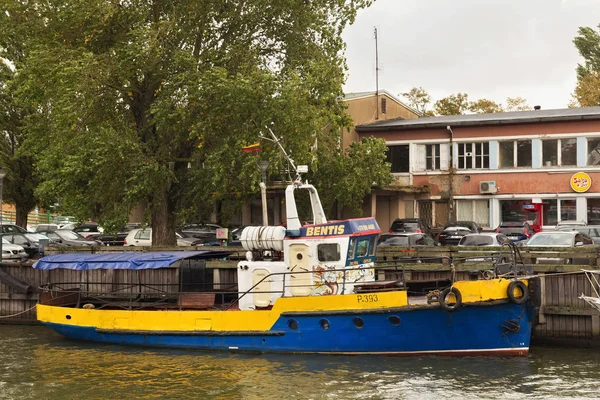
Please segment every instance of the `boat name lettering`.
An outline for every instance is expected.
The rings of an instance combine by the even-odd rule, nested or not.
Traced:
[[[372,294],[368,295],[357,295],[357,302],[360,303],[371,303],[378,302],[378,298],[376,294]]]
[[[313,236],[336,235],[340,235],[344,234],[345,227],[342,223],[341,225],[320,226],[312,227],[308,227],[306,231],[306,236]]]
[[[375,224],[371,223],[372,224],[358,225],[357,227],[357,231],[365,231],[374,230],[376,229]]]

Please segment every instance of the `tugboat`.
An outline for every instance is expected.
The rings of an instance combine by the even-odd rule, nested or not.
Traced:
[[[533,309],[527,279],[516,274],[509,278],[488,275],[486,279],[452,282],[433,302],[409,297],[404,279],[381,281],[376,279],[375,260],[378,237],[381,231],[374,217],[331,222],[327,220],[315,187],[302,181],[300,173],[286,188],[286,226],[247,227],[242,233],[241,242],[247,257],[237,264],[237,292],[231,301],[215,302],[215,293],[202,293],[128,292],[129,302],[112,303],[102,294],[89,292],[88,285],[81,285],[75,290],[57,290],[57,286],[46,288],[37,307],[38,320],[67,338],[114,344],[210,350],[320,354],[439,355],[527,355],[531,338]],[[81,255],[54,255],[42,258],[33,267],[40,269],[70,268],[82,270],[168,268],[181,259],[203,256],[202,252],[180,253],[137,253]],[[294,193],[299,190],[308,190],[312,212],[312,224],[302,224],[298,215]],[[182,298],[193,298],[205,306],[185,302]]]

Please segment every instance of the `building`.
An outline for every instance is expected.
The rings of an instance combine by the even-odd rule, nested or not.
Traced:
[[[393,216],[388,209],[394,209],[399,217],[419,217],[438,227],[451,220],[473,220],[485,227],[494,228],[502,221],[532,219],[523,206],[529,203],[541,204],[543,209],[541,214],[543,227],[549,229],[562,220],[581,220],[593,224],[600,224],[600,107],[549,110],[536,110],[517,112],[448,116],[403,120],[395,119],[356,126],[359,138],[370,136],[384,138],[389,149],[388,158],[399,186],[425,189],[420,192],[414,190],[397,197],[397,202],[386,207],[380,216],[379,201],[371,199],[371,204],[376,204],[375,215],[383,229],[390,224]]]

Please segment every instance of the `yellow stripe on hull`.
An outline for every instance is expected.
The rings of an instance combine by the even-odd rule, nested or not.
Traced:
[[[269,331],[283,313],[292,312],[335,311],[354,310],[371,310],[391,308],[399,308],[408,306],[407,292],[402,291],[357,294],[282,298],[278,299],[271,310],[218,311],[166,310],[111,310],[72,308],[56,306],[37,305],[37,315],[39,322],[90,327],[109,330],[160,331]],[[509,280],[498,279],[487,281],[456,282],[454,286],[459,289],[462,295],[463,303],[506,299]]]

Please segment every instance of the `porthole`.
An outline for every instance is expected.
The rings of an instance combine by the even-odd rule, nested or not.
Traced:
[[[66,319],[69,320],[71,319],[71,316],[70,315],[66,315]]]
[[[320,325],[323,330],[328,330],[330,327],[330,322],[326,319],[321,319],[319,322]]]
[[[398,316],[394,315],[390,316],[389,315],[388,319],[391,324],[395,326],[398,326],[400,323],[400,318]]]
[[[359,317],[355,317],[353,320],[354,325],[358,328],[360,329],[361,328],[364,326],[364,321],[363,319]]]
[[[290,330],[294,331],[298,329],[298,322],[296,320],[292,319],[291,318],[288,322],[288,326]]]
[[[303,256],[301,253],[298,253],[296,257],[297,257],[298,260],[302,260]]]

